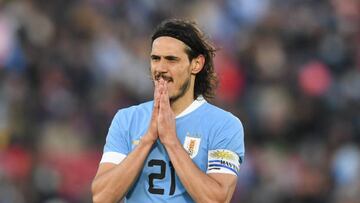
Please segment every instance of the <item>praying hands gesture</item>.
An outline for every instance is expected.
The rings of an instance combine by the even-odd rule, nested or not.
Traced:
[[[174,141],[178,141],[176,133],[175,115],[172,109],[171,109],[168,92],[167,83],[162,79],[161,78],[159,83],[160,88],[159,109],[159,115],[157,119],[158,125],[158,132],[160,140],[164,145],[170,144],[174,142]]]
[[[145,140],[149,140],[155,142],[158,137],[164,145],[169,144],[177,140],[176,131],[175,119],[175,115],[171,108],[168,94],[167,83],[164,79],[160,78],[159,80],[155,80],[154,103],[152,115],[149,127],[148,132],[144,138]]]

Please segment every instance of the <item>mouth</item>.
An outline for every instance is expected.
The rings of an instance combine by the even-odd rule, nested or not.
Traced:
[[[156,74],[154,78],[155,78],[156,81],[159,81],[161,77],[164,81],[168,82],[172,82],[174,80],[170,77],[166,76],[162,74]]]

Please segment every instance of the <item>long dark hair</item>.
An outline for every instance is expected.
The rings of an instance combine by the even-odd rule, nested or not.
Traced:
[[[204,68],[197,74],[195,79],[194,94],[194,98],[196,98],[200,95],[202,95],[207,99],[214,98],[215,94],[215,90],[218,84],[218,79],[214,69],[214,64],[213,59],[215,55],[216,50],[214,46],[210,43],[208,39],[201,30],[200,30],[195,22],[179,19],[169,19],[171,20],[166,20],[159,24],[155,30],[151,38],[151,43],[157,38],[163,36],[167,36],[175,38],[185,43],[187,47],[185,51],[190,61],[202,54],[205,58]]]

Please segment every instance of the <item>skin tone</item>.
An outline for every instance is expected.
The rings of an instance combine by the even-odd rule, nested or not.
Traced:
[[[150,57],[151,59],[151,72],[154,80],[164,79],[168,91],[172,109],[176,115],[180,113],[188,106],[194,101],[193,95],[194,85],[196,73],[200,72],[202,68],[204,61],[204,57],[198,57],[197,61],[195,59],[190,62],[186,53],[185,52],[186,45],[182,42],[176,39],[169,37],[160,37],[154,40]]]
[[[135,181],[141,170],[154,142],[159,139],[164,146],[172,163],[177,175],[187,191],[196,202],[230,202],[233,193],[236,185],[237,176],[226,174],[206,174],[199,169],[186,152],[178,138],[177,139],[175,117],[188,107],[194,100],[194,84],[196,75],[203,68],[205,60],[202,54],[190,61],[185,51],[186,45],[181,41],[171,37],[160,37],[154,40],[150,57],[151,59],[151,71],[155,86],[154,95],[154,105],[150,124],[147,132],[142,138],[138,146],[119,164],[104,163],[100,164],[97,174],[92,184],[93,198],[94,202],[115,202],[123,197]]]

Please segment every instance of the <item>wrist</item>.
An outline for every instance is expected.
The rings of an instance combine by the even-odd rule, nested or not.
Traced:
[[[179,140],[176,135],[174,136],[172,136],[165,139],[161,140],[161,143],[167,148],[173,148],[179,146],[181,146],[181,144]]]
[[[153,143],[157,140],[156,136],[154,136],[149,132],[148,132],[140,139],[140,143],[145,144],[151,144],[149,145],[155,144]]]

